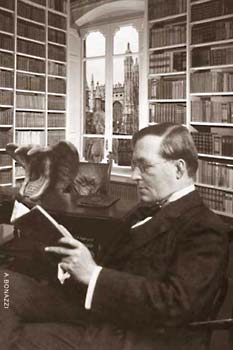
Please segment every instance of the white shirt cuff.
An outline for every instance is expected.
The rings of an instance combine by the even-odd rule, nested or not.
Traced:
[[[86,294],[85,305],[85,309],[91,309],[92,302],[94,293],[94,291],[99,274],[101,272],[102,268],[101,266],[96,266],[92,274],[90,281],[88,285],[87,293]]]

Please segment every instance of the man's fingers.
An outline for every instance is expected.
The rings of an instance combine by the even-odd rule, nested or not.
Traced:
[[[63,237],[58,241],[60,245],[61,244],[65,244],[67,247],[67,245],[73,248],[79,248],[82,243],[75,239],[70,235],[69,237],[67,236],[68,237]],[[68,233],[70,232],[68,231],[67,231]]]
[[[48,246],[50,247],[45,247],[45,251],[50,253],[54,253],[59,255],[63,255],[67,256],[72,254],[73,250],[74,249],[71,249],[63,247],[53,246]]]
[[[45,248],[45,251],[62,255],[70,255],[73,253],[73,249],[80,247],[81,242],[78,241],[71,237],[62,237],[58,242],[59,245],[64,245],[64,247],[56,246],[50,246]]]

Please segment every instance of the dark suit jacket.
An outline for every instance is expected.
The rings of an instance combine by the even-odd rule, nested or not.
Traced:
[[[93,345],[85,346],[89,349],[114,350],[126,349],[143,350],[175,350],[196,350],[203,349],[206,334],[201,331],[193,333],[187,326],[189,322],[207,318],[217,292],[221,284],[227,268],[228,244],[227,232],[229,228],[213,213],[204,205],[198,193],[195,191],[182,198],[160,209],[149,222],[131,230],[125,241],[121,244],[116,245],[105,259],[105,266],[101,272],[97,281],[92,305],[93,323],[98,327]]]

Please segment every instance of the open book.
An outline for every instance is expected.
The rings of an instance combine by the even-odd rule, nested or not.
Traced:
[[[39,205],[34,206],[32,209],[27,208],[24,204],[15,201],[14,207],[12,213],[11,219],[11,223],[20,229],[20,234],[26,238],[33,240],[38,241],[42,243],[46,246],[47,245],[55,244],[61,237],[71,237],[71,234],[67,231],[65,227],[61,225],[43,208]]]

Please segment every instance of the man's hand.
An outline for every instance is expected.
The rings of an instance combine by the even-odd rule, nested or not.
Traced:
[[[71,237],[64,237],[59,240],[59,244],[64,245],[64,247],[60,246],[46,247],[44,251],[57,254],[62,256],[61,261],[60,267],[65,271],[69,272],[72,277],[76,280],[85,284],[88,285],[94,270],[97,265],[93,259],[91,253],[85,245],[79,241]]]

